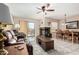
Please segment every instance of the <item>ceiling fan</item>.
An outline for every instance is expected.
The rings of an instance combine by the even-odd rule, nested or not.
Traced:
[[[47,12],[56,11],[53,9],[49,9],[50,5],[48,2],[47,4],[40,7],[41,8],[36,8],[41,11],[37,12],[37,14],[41,13],[42,11],[46,16],[47,14]]]

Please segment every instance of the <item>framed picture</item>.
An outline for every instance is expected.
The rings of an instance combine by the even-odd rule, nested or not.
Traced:
[[[69,21],[71,22],[66,22],[66,29],[79,29],[79,21]]]

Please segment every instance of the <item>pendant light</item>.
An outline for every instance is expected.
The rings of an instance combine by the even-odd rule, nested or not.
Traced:
[[[67,16],[65,12],[65,22],[64,20],[65,24],[66,25],[67,20]]]

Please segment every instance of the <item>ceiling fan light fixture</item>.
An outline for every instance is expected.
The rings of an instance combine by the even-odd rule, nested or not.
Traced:
[[[41,6],[41,8],[36,8],[39,10],[41,10],[41,12],[37,12],[37,14],[41,13],[42,11],[46,16],[48,11],[49,12],[56,11],[53,9],[49,9],[50,5],[48,2],[46,5]]]

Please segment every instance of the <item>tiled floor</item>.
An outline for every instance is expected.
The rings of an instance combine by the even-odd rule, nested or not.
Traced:
[[[52,38],[54,41],[54,48],[56,48],[51,50],[47,52],[46,52],[36,43],[36,39],[34,38],[28,38],[28,42],[29,40],[30,42],[33,46],[34,51],[33,49],[34,56],[35,55],[79,55],[79,44],[73,44],[70,42],[59,39]]]

